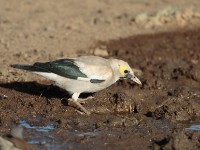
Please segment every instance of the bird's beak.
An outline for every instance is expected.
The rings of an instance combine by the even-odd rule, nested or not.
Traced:
[[[139,84],[140,86],[142,84],[140,80],[135,76],[132,76],[131,80]]]
[[[134,75],[130,74],[128,74],[127,73],[126,78],[128,78],[137,83],[140,85],[142,84],[140,80]]]

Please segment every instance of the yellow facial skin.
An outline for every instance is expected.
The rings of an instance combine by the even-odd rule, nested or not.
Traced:
[[[126,70],[128,70],[130,69],[126,66],[122,65],[120,65],[119,70],[122,76],[123,76],[127,75],[123,72]]]

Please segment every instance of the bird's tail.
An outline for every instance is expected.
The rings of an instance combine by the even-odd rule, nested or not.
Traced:
[[[45,69],[32,65],[16,64],[11,64],[10,66],[14,68],[25,70],[33,72],[47,72]]]

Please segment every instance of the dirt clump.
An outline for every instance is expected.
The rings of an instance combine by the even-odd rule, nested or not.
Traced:
[[[172,136],[163,139],[159,141],[154,140],[153,149],[157,150],[158,149],[168,150],[173,149],[179,150],[192,149],[192,150],[199,149],[200,145],[198,139],[199,141],[200,136],[200,132],[199,131],[195,132],[188,132],[182,130],[176,131],[170,135]]]

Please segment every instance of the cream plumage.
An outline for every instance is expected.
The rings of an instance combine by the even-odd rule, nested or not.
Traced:
[[[90,113],[78,102],[79,94],[84,93],[96,92],[106,88],[114,83],[120,79],[125,79],[129,78],[139,84],[141,84],[140,80],[134,75],[134,73],[128,64],[128,63],[118,59],[112,59],[114,58],[106,59],[101,57],[95,56],[82,56],[76,58],[70,59],[72,58],[61,59],[49,62],[41,63],[36,63],[32,65],[13,64],[11,67],[30,71],[53,81],[54,81],[57,86],[64,89],[72,94],[72,98],[77,105],[87,114]]]

